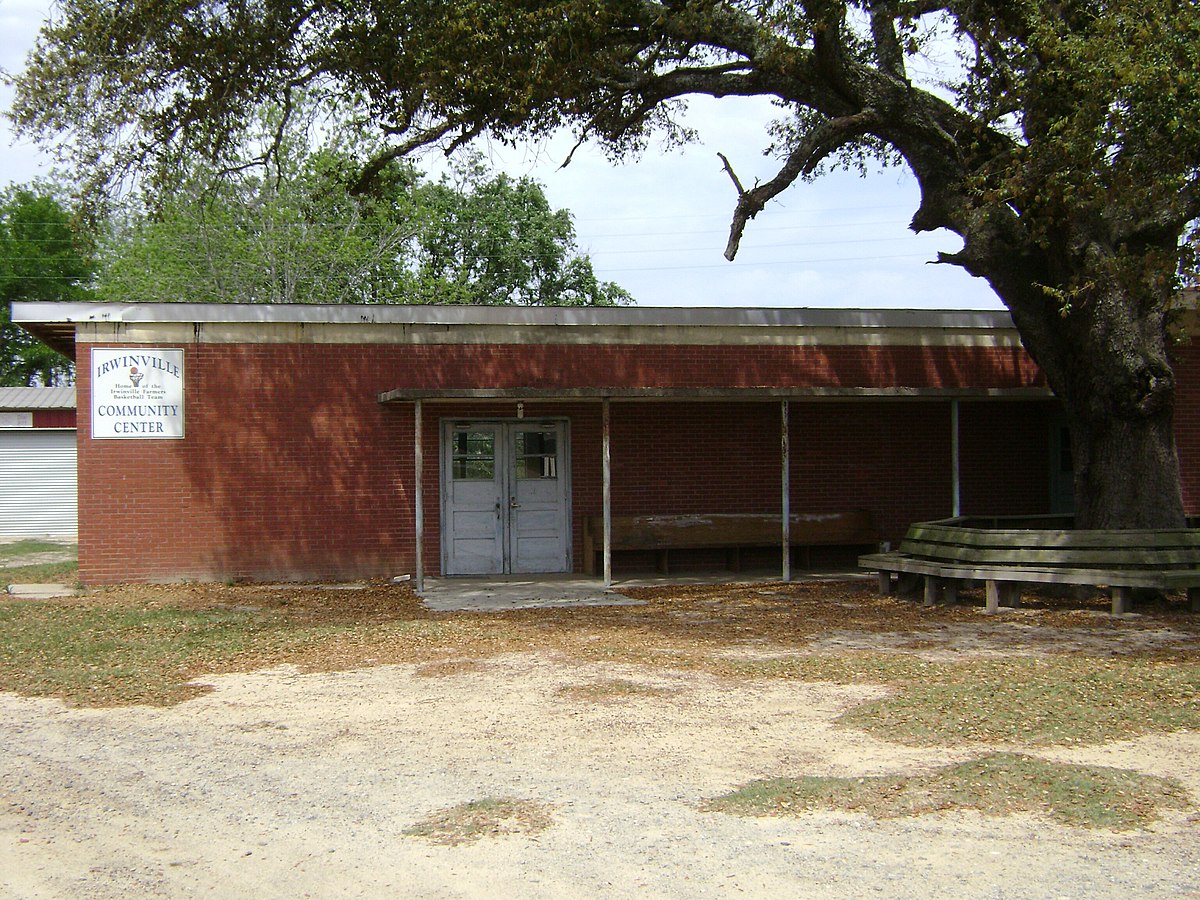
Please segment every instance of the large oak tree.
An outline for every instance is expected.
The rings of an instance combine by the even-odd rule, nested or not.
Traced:
[[[781,162],[775,178],[740,190],[727,254],[735,253],[746,224],[779,193],[829,165],[882,157],[900,160],[914,171],[922,192],[913,230],[949,229],[963,238],[962,250],[939,259],[990,281],[1067,411],[1076,456],[1078,521],[1096,527],[1176,526],[1184,519],[1173,431],[1175,382],[1170,362],[1169,325],[1191,223],[1200,215],[1200,5],[1192,0],[829,0],[491,2],[475,0],[64,0],[17,82],[16,121],[25,131],[65,145],[97,183],[110,184],[132,171],[170,173],[177,160],[198,152],[226,165],[258,103],[284,104],[297,89],[323,96],[383,135],[390,144],[360,176],[365,189],[387,161],[427,145],[459,146],[484,133],[512,142],[567,127],[620,153],[640,150],[654,133],[686,141],[675,116],[687,96],[765,96],[778,100],[781,120],[770,126]],[[951,45],[960,51],[950,66],[919,56]]]

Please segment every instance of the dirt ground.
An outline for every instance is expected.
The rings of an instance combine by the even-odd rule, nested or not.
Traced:
[[[742,818],[700,810],[701,802],[754,778],[799,774],[859,776],[920,771],[977,756],[980,746],[936,750],[897,746],[833,724],[840,712],[885,692],[879,685],[724,679],[690,670],[582,660],[547,645],[431,672],[421,661],[362,663],[343,671],[319,672],[279,663],[247,673],[204,676],[210,691],[173,707],[70,708],[59,701],[0,694],[0,895],[15,897],[430,897],[991,897],[995,898],[1200,897],[1200,816],[1193,810],[1169,813],[1147,830],[1116,832],[1063,827],[1035,815],[988,818],[964,812],[885,820],[825,811],[792,818]],[[969,609],[924,631],[917,614],[905,612],[894,631],[853,627],[823,628],[807,637],[812,646],[918,647],[930,655],[1044,652],[1058,620],[1032,612],[990,617]],[[1024,750],[1051,760],[1122,767],[1178,779],[1200,799],[1200,733],[1178,732],[1099,746]],[[447,846],[405,833],[423,818],[454,805],[486,797],[534,801],[549,814],[549,827]],[[1119,652],[1196,637],[1130,617],[1127,627],[1083,627],[1072,635],[1082,646]],[[528,611],[521,621],[563,622],[570,612]],[[587,686],[622,686],[610,697],[579,690]],[[704,609],[687,607],[690,625],[704,627]]]

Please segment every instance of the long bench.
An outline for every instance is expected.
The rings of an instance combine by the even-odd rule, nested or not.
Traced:
[[[612,516],[611,521],[611,547],[612,551],[649,550],[658,553],[658,571],[669,575],[669,552],[680,549],[726,549],[728,568],[740,572],[740,549],[781,546],[782,525],[780,515],[736,513],[735,514]],[[790,515],[789,535],[791,546],[805,548],[821,545],[878,546],[880,536],[868,510]],[[585,517],[583,524],[584,569],[587,574],[596,574],[603,549],[603,517]]]
[[[996,612],[999,606],[1018,606],[1021,584],[1087,585],[1111,590],[1113,613],[1129,613],[1135,589],[1162,591],[1186,590],[1193,613],[1200,612],[1200,529],[1077,530],[1066,528],[1004,528],[1002,520],[960,518],[913,524],[898,551],[860,556],[859,567],[878,573],[881,594],[903,589],[902,579],[924,578],[924,603],[954,602],[961,582],[984,582],[987,612]]]

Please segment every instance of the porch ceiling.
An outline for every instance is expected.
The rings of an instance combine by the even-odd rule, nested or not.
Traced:
[[[884,388],[838,387],[782,388],[777,387],[745,388],[615,388],[593,387],[563,388],[508,387],[504,388],[399,388],[380,393],[377,400],[382,403],[440,400],[445,401],[514,400],[565,401],[592,400],[691,401],[735,401],[851,399],[1044,399],[1053,396],[1047,387],[998,388],[961,388],[957,389],[890,387]]]

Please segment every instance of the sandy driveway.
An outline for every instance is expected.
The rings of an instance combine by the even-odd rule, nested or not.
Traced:
[[[796,819],[746,819],[696,810],[697,802],[754,777],[779,774],[862,774],[911,770],[971,757],[972,751],[937,753],[901,748],[829,724],[836,714],[876,689],[777,682],[728,683],[702,676],[560,662],[548,655],[522,654],[447,676],[425,678],[409,665],[303,676],[289,668],[212,679],[215,691],[173,708],[68,709],[59,702],[0,696],[0,895],[16,897],[829,897],[1200,897],[1200,823],[1193,814],[1170,814],[1150,831],[1115,833],[1060,827],[1029,816],[995,820],[961,812],[889,821],[825,812]],[[485,797],[515,797],[549,804],[554,823],[542,833],[492,836],[473,844],[440,846],[402,832],[439,808]],[[1200,798],[1200,735],[1184,733],[1098,748],[1043,753],[1055,759],[1130,767],[1179,778]],[[573,700],[561,688],[618,678],[649,688],[599,703]]]

